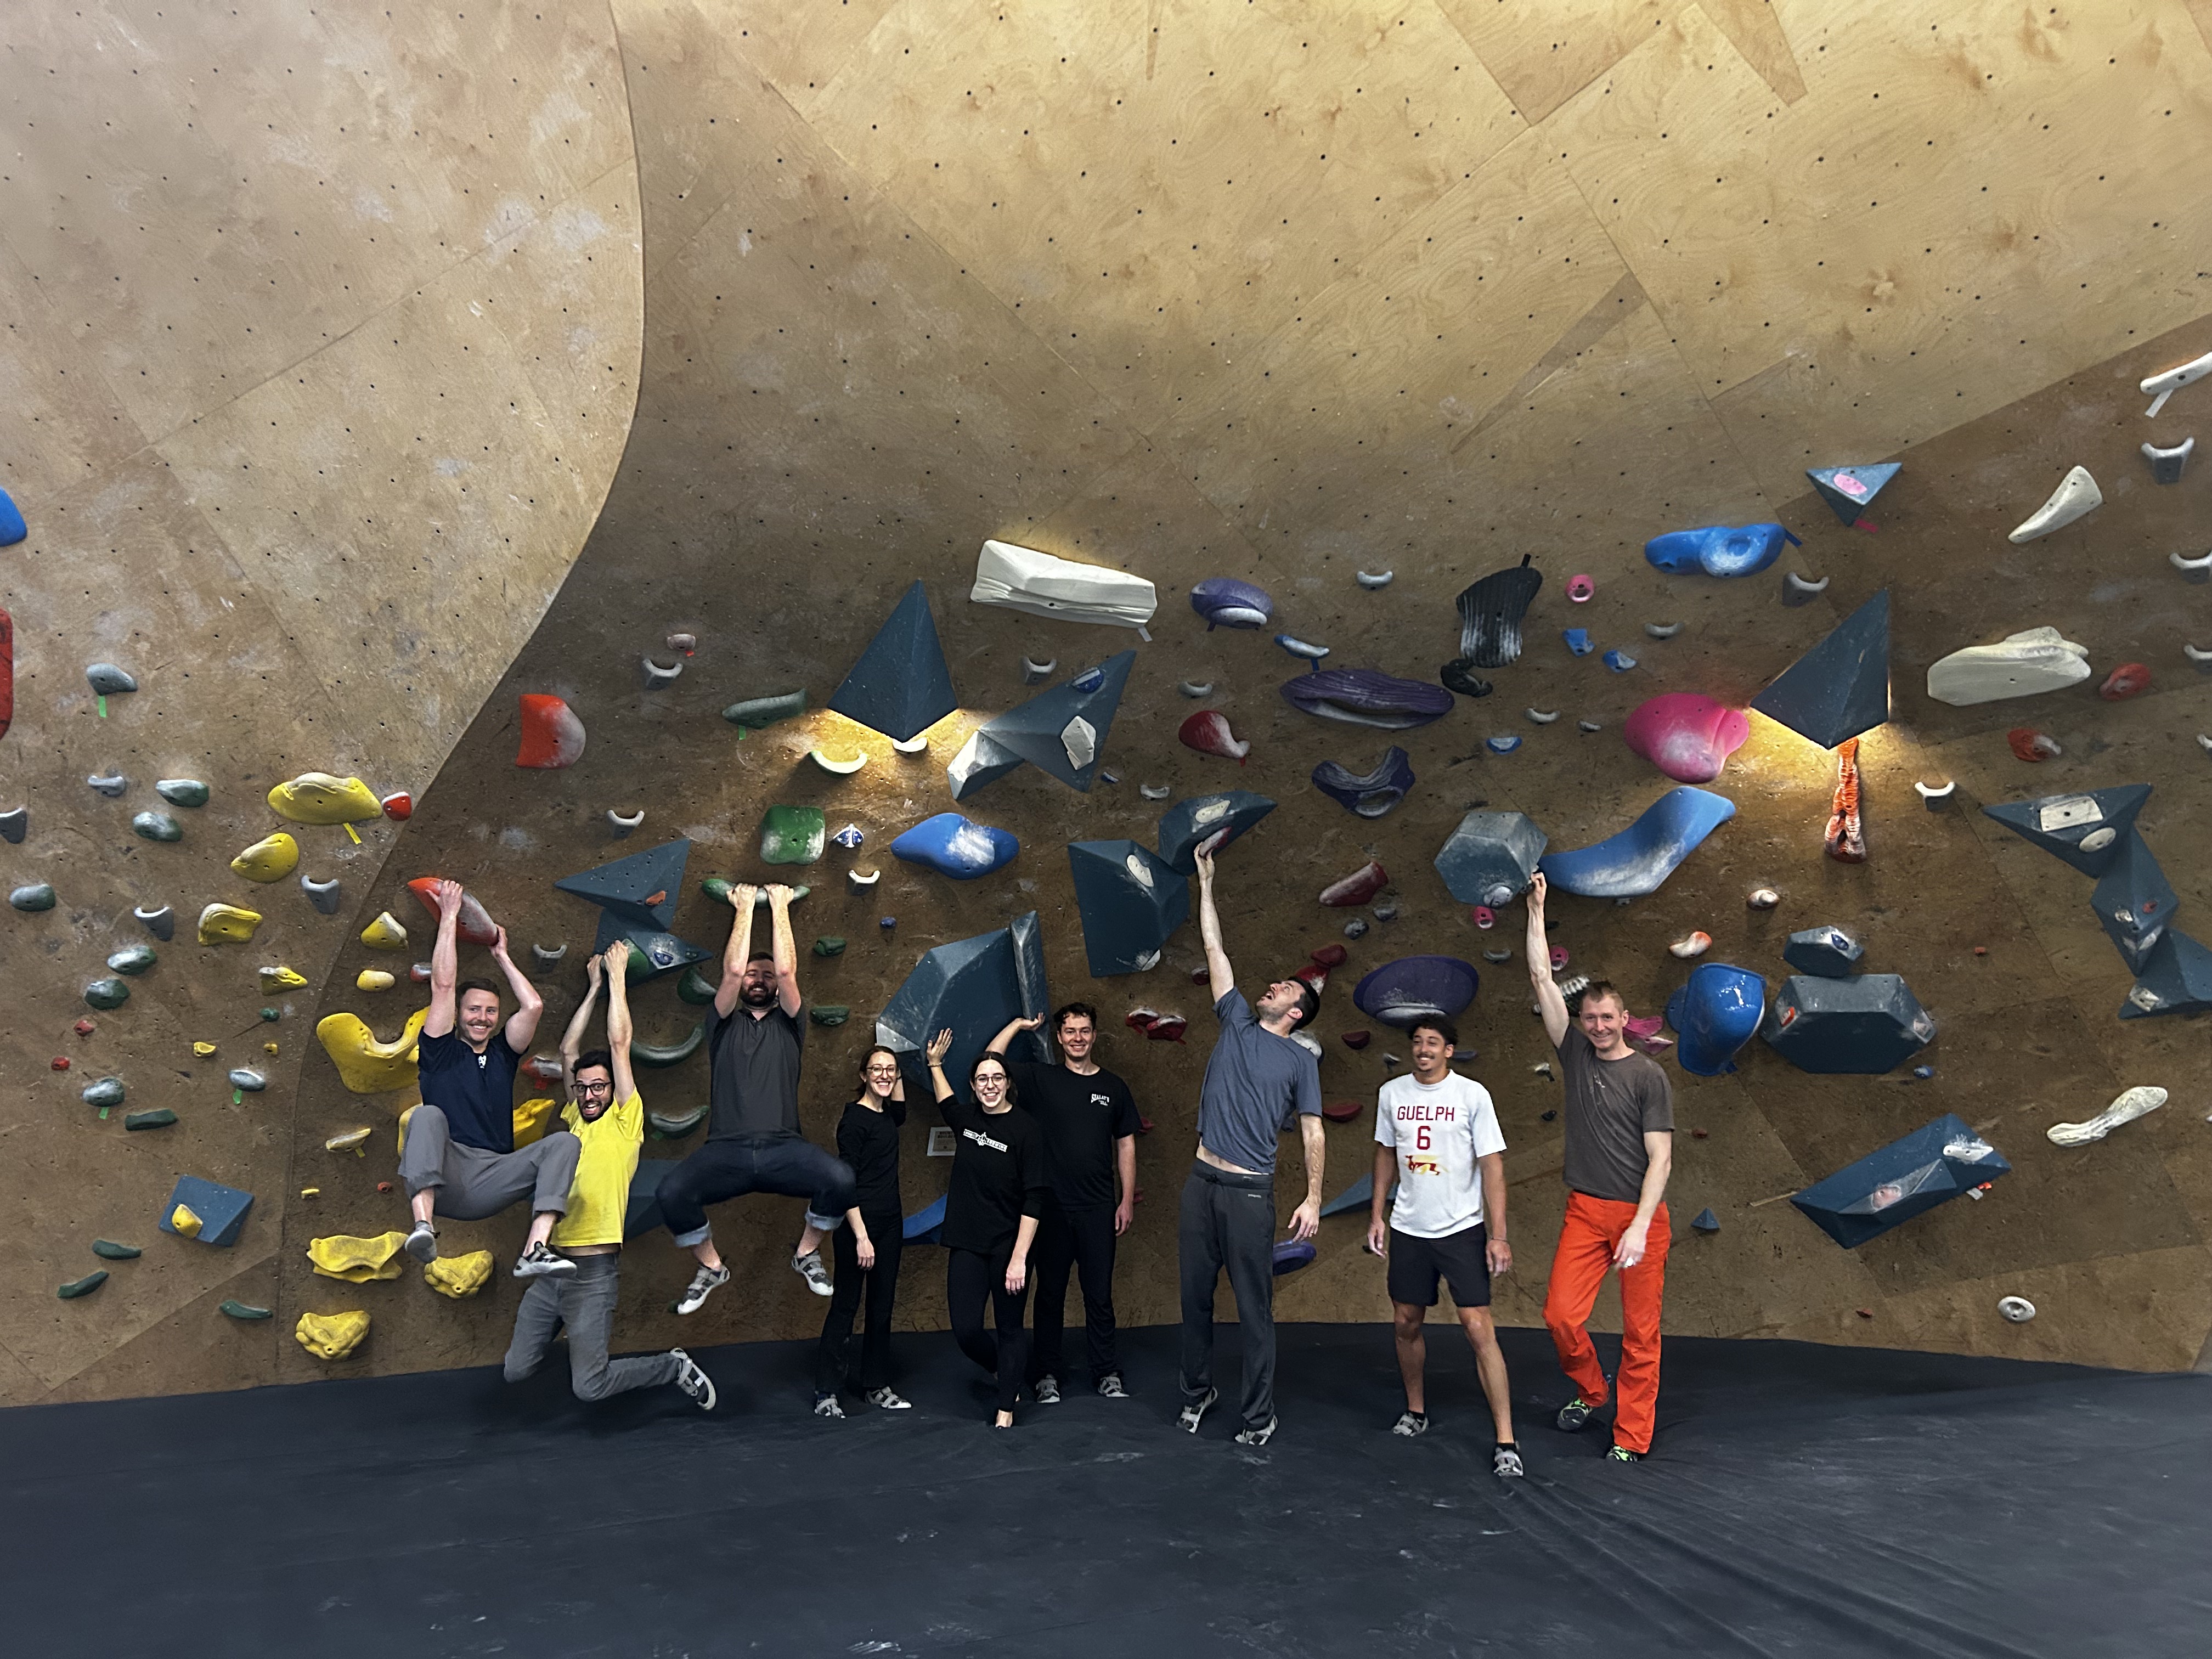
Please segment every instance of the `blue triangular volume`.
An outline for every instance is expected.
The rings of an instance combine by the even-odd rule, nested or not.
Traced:
[[[957,697],[922,582],[915,581],[895,609],[829,702],[828,708],[897,741],[908,741],[956,709]]]
[[[986,723],[981,730],[1002,747],[1079,791],[1090,790],[1136,653],[1127,650],[1064,684],[1048,690]]]
[[[1750,706],[1827,750],[1883,723],[1888,719],[1889,592],[1885,588],[1866,602],[1777,678]]]
[[[1068,853],[1090,969],[1095,978],[1142,971],[1157,964],[1164,943],[1188,917],[1189,900],[1187,878],[1137,842],[1124,839],[1069,843]]]
[[[618,939],[626,939],[647,963],[650,977],[709,959],[711,952],[654,925],[636,925],[612,910],[603,911],[593,947],[595,953],[604,953]]]
[[[1792,1205],[1843,1247],[1852,1249],[1908,1219],[1989,1183],[2009,1171],[2011,1166],[1996,1150],[1955,1115],[1946,1115],[1791,1196]]]
[[[674,919],[691,844],[688,839],[680,839],[558,880],[555,884],[556,889],[588,900],[638,926],[666,929]]]
[[[2174,1013],[2195,1016],[2212,1008],[2212,951],[2185,933],[2168,928],[2158,942],[2118,1012],[2123,1020]]]
[[[2136,816],[2152,792],[2152,785],[2128,785],[1984,806],[1984,814],[2086,875],[2102,876],[2124,851],[2124,838],[2131,836]]]
[[[1883,488],[1901,471],[1901,463],[1878,463],[1848,466],[1808,469],[1806,473],[1819,494],[1845,526],[1854,525]]]
[[[2131,825],[2118,839],[2116,857],[2093,889],[2091,902],[2101,926],[2133,973],[2143,974],[2178,907],[2178,896],[2136,827]]]
[[[955,1040],[945,1063],[948,1077],[965,1080],[974,1061],[1000,1030],[1017,1017],[1050,1012],[1036,914],[1031,911],[999,930],[934,947],[923,956],[878,1015],[875,1040],[899,1054],[913,1077],[921,1076],[921,1053],[939,1030],[951,1030]],[[1050,1057],[1036,1033],[1019,1034],[1008,1049],[1012,1058],[1047,1061]]]

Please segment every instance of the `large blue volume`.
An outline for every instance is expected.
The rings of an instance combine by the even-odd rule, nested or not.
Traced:
[[[1001,929],[935,947],[924,955],[878,1017],[876,1041],[899,1054],[915,1081],[922,1079],[923,1050],[939,1030],[951,1029],[955,1038],[945,1064],[947,1076],[963,1088],[974,1061],[1000,1030],[1015,1018],[1050,1012],[1037,913],[1031,910]],[[1048,1062],[1051,1058],[1037,1033],[1018,1033],[1009,1050],[1012,1058]]]
[[[1793,1205],[1844,1248],[1854,1249],[1911,1218],[1989,1183],[2011,1170],[2009,1164],[1959,1116],[1948,1113],[1792,1196]]]
[[[830,698],[827,707],[895,740],[908,741],[956,709],[957,700],[922,582],[915,581]]]
[[[1164,942],[1188,918],[1188,880],[1152,851],[1130,839],[1071,842],[1068,854],[1091,974],[1102,977],[1142,971],[1158,964]]]
[[[1886,588],[1868,600],[1791,665],[1754,699],[1751,707],[1828,750],[1883,723],[1889,718],[1889,593]]]

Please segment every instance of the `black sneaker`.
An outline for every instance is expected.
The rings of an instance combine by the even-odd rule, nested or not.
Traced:
[[[817,1395],[813,1406],[813,1413],[818,1417],[842,1420],[846,1415],[835,1393],[823,1393]]]
[[[1123,1398],[1128,1395],[1121,1376],[1117,1373],[1109,1373],[1097,1379],[1095,1390],[1099,1396],[1110,1398]]]
[[[1613,1444],[1607,1453],[1607,1461],[1630,1463],[1644,1461],[1645,1454],[1635,1451],[1618,1444]]]
[[[682,1348],[670,1350],[671,1354],[678,1363],[678,1373],[674,1380],[676,1386],[703,1410],[714,1410],[717,1402],[717,1393],[710,1378]]]
[[[1557,1428],[1562,1431],[1571,1433],[1582,1431],[1598,1407],[1577,1395],[1560,1407],[1555,1420]]]
[[[1239,1431],[1235,1437],[1236,1443],[1251,1447],[1264,1447],[1277,1430],[1279,1419],[1272,1415],[1265,1425],[1255,1428],[1248,1427]]]
[[[1525,1468],[1516,1445],[1500,1443],[1495,1449],[1493,1457],[1493,1474],[1499,1478],[1525,1478]]]
[[[1418,1437],[1426,1432],[1430,1425],[1428,1416],[1425,1413],[1407,1410],[1402,1413],[1390,1431],[1396,1436],[1407,1437]]]
[[[1202,1397],[1195,1401],[1186,1401],[1178,1413],[1177,1426],[1187,1433],[1196,1434],[1205,1413],[1218,1401],[1218,1390],[1209,1388]]]
[[[574,1261],[552,1251],[544,1242],[530,1244],[520,1257],[514,1270],[515,1278],[550,1277],[571,1277],[578,1271]]]
[[[710,1293],[729,1281],[731,1274],[726,1267],[715,1268],[702,1266],[697,1269],[686,1290],[672,1305],[672,1310],[681,1316],[694,1314],[702,1307]]]
[[[1047,1375],[1038,1378],[1034,1386],[1033,1395],[1036,1402],[1040,1405],[1060,1403],[1062,1397],[1055,1377]]]
[[[439,1254],[434,1227],[428,1221],[416,1221],[403,1246],[408,1255],[416,1261],[426,1265],[436,1260]]]

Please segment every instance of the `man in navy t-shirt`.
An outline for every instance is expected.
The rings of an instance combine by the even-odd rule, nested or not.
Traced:
[[[441,914],[431,963],[432,1002],[418,1043],[418,1077],[423,1100],[408,1116],[398,1173],[410,1197],[414,1224],[404,1248],[415,1260],[428,1263],[439,1255],[433,1214],[464,1220],[484,1219],[529,1195],[534,1213],[515,1277],[574,1274],[574,1264],[550,1249],[546,1240],[565,1211],[580,1147],[575,1135],[561,1129],[519,1151],[514,1147],[513,1091],[520,1057],[533,1039],[544,1001],[508,955],[506,931],[498,927],[490,951],[520,1005],[501,1030],[499,993],[481,981],[458,982],[458,929],[465,890],[459,883],[446,879],[434,890]]]

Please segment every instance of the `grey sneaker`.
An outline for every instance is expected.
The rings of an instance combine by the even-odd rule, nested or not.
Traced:
[[[813,1406],[813,1413],[818,1417],[842,1420],[846,1417],[836,1393],[823,1393],[817,1395]]]
[[[529,1246],[520,1257],[514,1270],[514,1277],[520,1278],[573,1276],[578,1270],[574,1261],[552,1251],[545,1243],[538,1242]]]
[[[887,1386],[866,1391],[863,1398],[873,1407],[883,1410],[901,1411],[911,1409],[911,1403],[897,1395]]]
[[[1265,1425],[1255,1428],[1248,1427],[1239,1431],[1234,1439],[1237,1444],[1253,1447],[1264,1447],[1269,1441],[1278,1427],[1278,1419],[1272,1415]]]
[[[710,1293],[729,1281],[731,1274],[727,1267],[712,1268],[702,1266],[696,1272],[687,1289],[672,1305],[672,1311],[681,1316],[694,1314],[702,1307]]]
[[[1426,1413],[1407,1410],[1402,1413],[1390,1431],[1396,1436],[1407,1437],[1417,1437],[1425,1433],[1430,1425]]]
[[[1178,1413],[1177,1426],[1187,1433],[1196,1434],[1205,1413],[1218,1401],[1218,1390],[1210,1388],[1201,1399],[1186,1401]]]
[[[1522,1478],[1525,1476],[1523,1463],[1516,1446],[1501,1443],[1496,1447],[1493,1458],[1493,1474],[1501,1478]]]
[[[1039,1404],[1060,1403],[1061,1399],[1060,1389],[1055,1377],[1048,1375],[1038,1378],[1034,1387],[1034,1400]]]
[[[810,1289],[817,1296],[826,1297],[833,1295],[835,1286],[817,1250],[800,1255],[795,1253],[791,1261],[792,1267],[805,1279]]]
[[[717,1393],[710,1378],[682,1348],[670,1350],[671,1354],[678,1363],[678,1373],[674,1380],[676,1386],[703,1410],[714,1410],[717,1402]]]
[[[439,1254],[434,1227],[428,1221],[416,1221],[403,1245],[407,1255],[419,1263],[427,1264],[437,1259]]]
[[[1109,1398],[1123,1398],[1128,1395],[1121,1376],[1117,1373],[1109,1373],[1097,1380],[1096,1391],[1099,1396]]]

